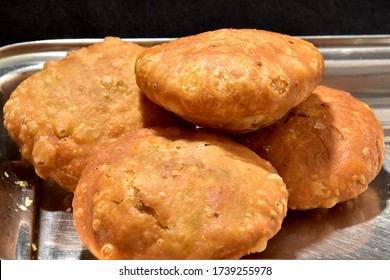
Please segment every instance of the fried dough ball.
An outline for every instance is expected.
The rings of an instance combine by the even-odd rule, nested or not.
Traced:
[[[191,122],[199,126],[210,128],[229,133],[237,133],[248,132],[269,125],[279,119],[292,108],[304,100],[321,81],[324,68],[324,61],[322,56],[315,46],[306,41],[286,35],[262,30],[248,29],[222,29],[184,37],[151,48],[140,54],[136,62],[136,77],[137,83],[142,90],[151,100]]]
[[[285,182],[289,193],[288,207],[291,209],[329,208],[340,202],[354,198],[367,189],[368,184],[379,174],[384,160],[384,132],[382,126],[368,105],[358,100],[347,92],[323,86],[318,86],[310,97],[293,109],[282,119],[273,125],[258,131],[239,136],[237,140],[250,148],[263,158],[269,160],[276,169]]]
[[[268,240],[278,232],[287,210],[287,191],[284,183],[270,163],[262,159],[249,149],[223,136],[198,129],[182,130],[175,128],[144,128],[124,135],[117,141],[99,152],[90,162],[84,170],[74,195],[73,206],[75,227],[80,238],[91,252],[99,259],[235,259],[252,252],[264,251]]]
[[[135,81],[134,67],[136,55],[143,51],[144,47],[136,44],[124,42],[118,38],[108,37],[104,41],[70,52],[64,59],[46,62],[42,70],[34,74],[21,83],[11,95],[4,108],[4,124],[11,137],[20,148],[22,156],[33,164],[38,175],[43,178],[52,177],[60,186],[72,192],[76,185],[87,158],[96,151],[97,146],[104,145],[130,129],[160,125],[165,126],[183,125],[184,121],[149,100],[142,94]]]

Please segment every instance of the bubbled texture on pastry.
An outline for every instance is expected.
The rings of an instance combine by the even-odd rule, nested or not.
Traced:
[[[306,41],[286,35],[263,30],[245,29],[222,29],[185,37],[149,49],[140,54],[136,62],[136,79],[139,86],[151,100],[182,117],[200,126],[211,128],[230,133],[239,133],[252,131],[270,124],[281,118],[287,111],[304,100],[321,81],[324,68],[324,61],[322,56],[315,46]]]
[[[145,49],[142,46],[122,41],[118,38],[108,37],[103,41],[90,46],[69,52],[65,59],[46,62],[42,70],[34,74],[21,83],[11,95],[4,108],[4,124],[11,137],[19,146],[23,157],[33,164],[38,175],[44,178],[51,177],[65,189],[73,191],[88,157],[92,154],[98,145],[104,145],[129,130],[141,127],[148,127],[157,125],[166,126],[183,125],[183,120],[153,103],[142,94],[135,81],[134,67],[136,56]]]
[[[378,175],[384,160],[384,132],[381,124],[375,116],[371,108],[348,93],[343,91],[323,86],[318,86],[310,97],[288,113],[284,118],[271,126],[255,132],[240,136],[239,141],[249,147],[265,159],[269,160],[286,183],[289,194],[288,206],[292,209],[329,208],[338,203],[355,197],[367,189],[369,183]]]
[[[154,128],[155,129],[140,129],[124,136],[110,146],[101,150],[85,169],[76,190],[73,203],[76,230],[87,248],[99,259],[234,259],[250,253],[264,250],[269,239],[277,233],[286,214],[287,204],[287,191],[282,180],[271,165],[244,146],[234,142],[227,138],[204,131]]]

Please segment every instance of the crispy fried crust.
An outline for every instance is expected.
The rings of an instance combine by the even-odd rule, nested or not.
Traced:
[[[211,259],[238,258],[246,254],[264,250],[269,239],[279,231],[287,210],[287,191],[282,180],[271,165],[244,146],[232,141],[226,137],[199,130],[180,130],[176,128],[156,129],[141,129],[123,136],[119,141],[99,152],[85,168],[74,195],[73,205],[75,226],[80,237],[90,251],[99,259]]]
[[[47,62],[42,70],[28,78],[14,91],[4,108],[4,124],[13,140],[20,146],[22,156],[33,164],[38,175],[44,178],[51,177],[66,189],[73,191],[76,185],[87,158],[94,153],[96,146],[104,145],[127,131],[135,128],[159,125],[165,126],[182,125],[183,121],[169,112],[149,101],[140,91],[135,81],[134,67],[136,55],[143,51],[143,47],[136,44],[123,42],[118,38],[108,37],[104,41],[85,48],[70,52],[65,59]]]
[[[262,157],[270,161],[284,180],[289,192],[289,199],[288,204],[290,209],[307,209],[320,207],[329,208],[338,203],[355,197],[367,189],[368,184],[376,177],[380,170],[384,160],[384,134],[382,126],[369,107],[346,92],[319,85],[308,99],[293,109],[282,120],[271,126],[253,133],[240,136],[239,141],[252,149]]]
[[[197,125],[231,133],[248,132],[268,125],[279,119],[290,109],[305,99],[321,81],[324,68],[324,60],[319,51],[309,42],[289,36],[262,30],[242,29],[221,29],[182,38],[151,48],[140,54],[136,62],[136,79],[139,86],[151,100]]]

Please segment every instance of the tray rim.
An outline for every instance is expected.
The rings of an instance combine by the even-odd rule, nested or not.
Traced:
[[[41,47],[42,51],[67,50],[67,48],[74,48],[101,41],[106,37],[100,38],[80,38],[50,39],[36,40],[14,43],[6,45],[0,47],[0,59],[19,54],[29,52],[22,52],[20,51],[27,50],[32,47]],[[303,36],[294,36],[308,41],[321,47],[364,46],[390,46],[390,34],[379,34],[377,35],[325,35]],[[177,39],[177,37],[171,37],[139,38],[117,37],[128,42],[138,43],[142,45],[152,45],[166,42]],[[37,52],[35,50],[31,52]]]

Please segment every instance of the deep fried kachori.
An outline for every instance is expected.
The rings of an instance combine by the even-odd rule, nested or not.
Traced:
[[[178,39],[148,49],[139,55],[135,66],[137,83],[143,92],[153,101],[196,125],[230,133],[239,133],[252,131],[271,124],[282,117],[289,110],[304,100],[321,81],[324,68],[324,61],[322,56],[315,46],[304,40],[290,36],[268,31],[251,29],[220,29]]]
[[[252,252],[264,251],[268,240],[278,232],[287,210],[287,191],[284,183],[270,163],[262,159],[248,148],[225,137],[199,129],[181,130],[177,128],[144,128],[126,134],[94,156],[84,170],[74,194],[73,207],[75,227],[80,238],[91,252],[99,259],[235,259]]]
[[[20,148],[22,156],[34,165],[37,174],[43,178],[51,177],[60,185],[68,190],[73,191],[76,185],[87,158],[95,152],[97,146],[105,145],[125,132],[134,128],[154,126],[169,126],[182,125],[184,121],[171,113],[153,103],[142,94],[135,81],[134,67],[136,56],[146,48],[139,45],[123,41],[118,38],[108,37],[102,42],[96,43],[90,46],[69,52],[65,59],[46,62],[42,70],[29,77],[21,83],[11,95],[4,108],[4,123],[11,137]]]
[[[254,132],[239,136],[237,140],[250,148],[263,158],[271,162],[285,182],[289,193],[288,205],[290,209],[329,208],[340,202],[354,198],[367,189],[368,185],[380,172],[384,159],[384,132],[381,124],[367,104],[360,101],[347,92],[319,85],[314,91],[310,97],[293,109],[281,120],[269,127]]]

